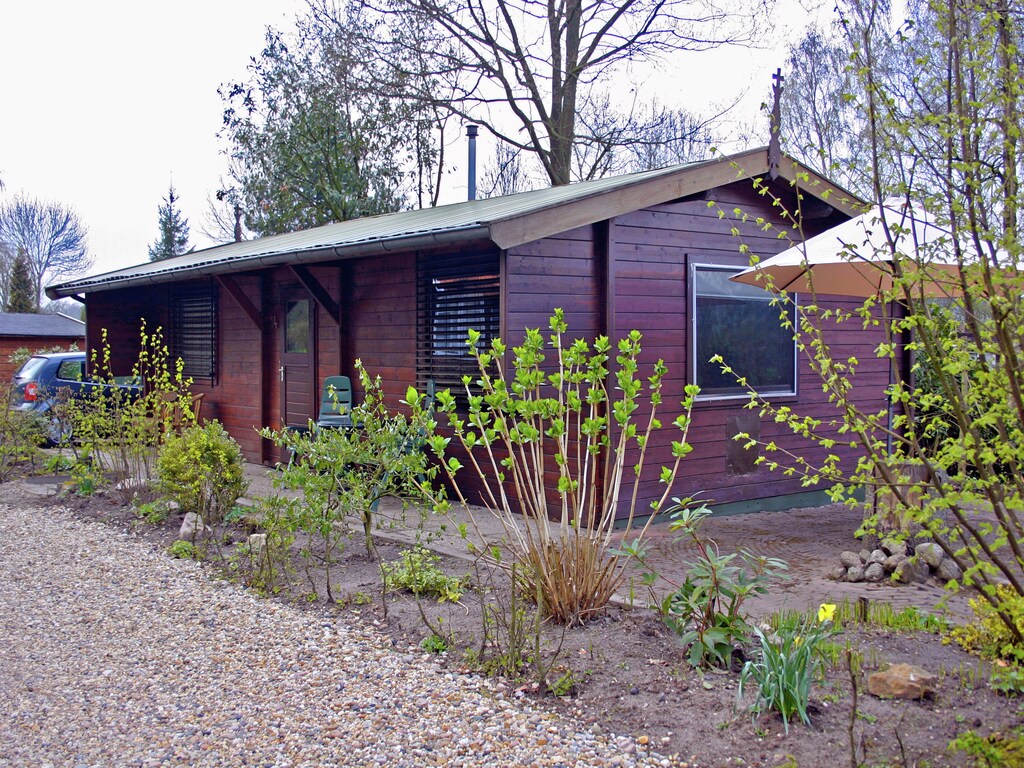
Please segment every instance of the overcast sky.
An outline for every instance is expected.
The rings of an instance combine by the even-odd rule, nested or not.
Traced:
[[[217,138],[222,109],[217,86],[244,77],[249,58],[260,54],[266,25],[290,28],[301,0],[177,0],[173,3],[49,0],[45,2],[4,2],[0,14],[0,66],[2,89],[0,116],[0,174],[7,197],[20,192],[72,206],[89,230],[89,248],[96,261],[95,273],[146,261],[148,247],[157,237],[157,210],[172,180],[191,225],[192,243],[202,248],[210,244],[199,231],[210,196],[224,170],[223,146]],[[746,92],[735,120],[750,123],[760,119],[757,105],[770,97],[770,73],[785,62],[779,45],[773,50],[734,49],[679,59],[682,76],[662,78],[652,90],[664,104],[680,100],[693,110],[709,103],[721,105]],[[797,9],[801,0],[783,0],[775,41],[797,37],[808,16]],[[464,177],[456,171],[447,198],[454,201],[464,194]],[[465,154],[457,149],[451,154],[460,165]]]

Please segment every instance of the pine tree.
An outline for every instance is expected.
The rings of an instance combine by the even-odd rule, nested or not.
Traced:
[[[188,252],[189,228],[188,220],[182,216],[177,207],[179,199],[171,183],[168,195],[164,200],[164,204],[158,207],[160,235],[156,241],[149,249],[149,257],[151,261],[161,260]]]
[[[6,311],[13,313],[38,313],[38,304],[37,297],[34,297],[34,282],[31,276],[28,260],[23,250],[19,250],[13,265]]]

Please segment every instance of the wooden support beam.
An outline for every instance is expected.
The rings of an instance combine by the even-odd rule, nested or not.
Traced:
[[[333,300],[329,293],[317,279],[311,274],[307,268],[301,265],[290,265],[289,269],[314,298],[317,303],[337,325],[340,325],[340,312],[338,303]]]
[[[217,275],[216,279],[218,283],[235,301],[256,327],[262,331],[264,327],[264,319],[262,313],[259,311],[237,283],[230,275]]]

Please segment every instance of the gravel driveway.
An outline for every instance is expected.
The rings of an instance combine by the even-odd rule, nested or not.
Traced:
[[[144,542],[98,524],[79,521],[63,510],[34,507],[30,497],[4,489],[0,512],[0,748],[0,766],[372,766],[669,765],[669,760],[637,753],[632,739],[593,735],[569,721],[507,696],[486,680],[447,673],[419,653],[393,651],[376,632],[252,596],[230,584],[212,579],[195,563],[173,560]]]

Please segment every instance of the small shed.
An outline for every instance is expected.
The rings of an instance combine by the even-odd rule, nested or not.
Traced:
[[[686,459],[678,491],[734,510],[802,502],[800,480],[754,466],[755,455],[730,438],[741,430],[798,450],[798,440],[779,425],[743,408],[746,395],[708,360],[719,351],[763,391],[813,416],[828,417],[832,407],[790,336],[779,327],[778,314],[765,291],[728,282],[728,276],[749,264],[740,243],[763,258],[789,246],[766,222],[794,237],[811,236],[850,218],[859,200],[796,161],[761,148],[731,157],[518,194],[367,218],[217,247],[48,287],[51,298],[75,296],[87,304],[88,346],[96,346],[107,329],[115,367],[129,368],[137,352],[140,320],[163,328],[171,353],[181,358],[197,392],[205,393],[204,415],[218,417],[253,462],[273,463],[280,457],[257,433],[258,426],[304,425],[316,413],[320,384],[327,375],[352,374],[355,359],[381,377],[395,407],[409,385],[459,386],[473,365],[463,346],[468,328],[518,344],[526,327],[545,327],[554,307],[564,308],[572,335],[583,339],[604,333],[615,340],[635,328],[644,333],[644,360],[664,359],[671,372],[665,383],[665,402],[678,404],[689,381],[703,387],[691,435],[695,451]],[[858,328],[832,330],[832,341],[867,363],[859,379],[878,386],[865,389],[866,407],[882,408],[887,371],[883,362],[872,368],[877,332]],[[772,196],[802,215],[802,234],[781,216]],[[668,442],[650,448],[654,464],[668,460]],[[640,495],[652,499],[660,492],[654,476]]]
[[[75,348],[85,348],[86,323],[63,314],[0,313],[0,380],[10,381],[16,372],[17,365],[10,360],[17,350],[25,349],[32,353],[45,350],[50,351],[65,351]]]

